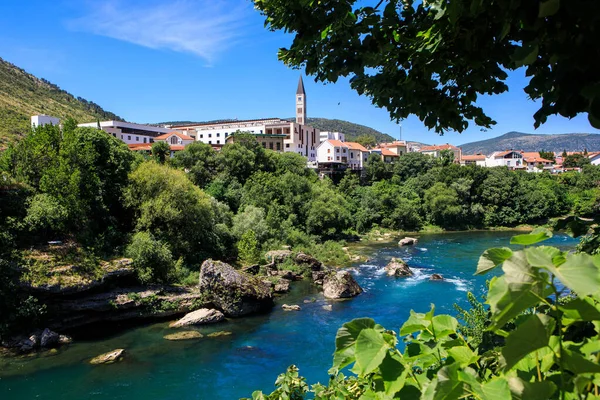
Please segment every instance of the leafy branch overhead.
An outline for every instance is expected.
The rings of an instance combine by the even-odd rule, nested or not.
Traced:
[[[265,25],[272,30],[281,30],[295,34],[291,47],[280,49],[279,58],[290,67],[302,67],[318,81],[335,82],[341,77],[350,77],[351,87],[360,94],[368,95],[376,106],[386,108],[394,121],[415,115],[429,128],[441,134],[448,130],[464,131],[471,122],[487,129],[496,123],[476,103],[480,96],[507,92],[507,71],[525,67],[529,81],[524,90],[531,99],[540,100],[540,107],[534,115],[535,128],[546,122],[548,116],[555,115],[571,118],[580,113],[587,113],[591,124],[600,129],[600,49],[597,45],[600,22],[600,3],[587,0],[511,0],[495,1],[473,0],[432,0],[428,1],[398,0],[383,0],[376,2],[349,0],[254,0],[255,5],[266,18]]]

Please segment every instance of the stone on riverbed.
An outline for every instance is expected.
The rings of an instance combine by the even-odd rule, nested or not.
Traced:
[[[293,305],[283,304],[282,307],[283,310],[286,311],[300,311],[301,309],[302,308],[298,305]]]
[[[409,237],[404,237],[406,238],[401,239],[398,244],[401,246],[412,245],[416,244],[418,241],[418,239]]]
[[[92,359],[89,363],[93,365],[106,364],[111,364],[121,360],[125,354],[125,349],[117,349],[112,351],[102,354]]]
[[[399,258],[392,258],[390,262],[386,265],[385,270],[388,276],[405,277],[414,275],[413,273],[406,263],[406,262]]]
[[[179,320],[168,325],[173,328],[177,328],[186,326],[195,325],[210,324],[219,322],[223,321],[225,317],[223,313],[217,310],[213,309],[202,308],[195,311],[189,313]]]
[[[443,276],[440,274],[435,273],[430,276],[430,280],[435,281],[440,281],[444,280]]]
[[[207,337],[213,338],[218,337],[227,336],[232,335],[232,332],[226,331],[219,331],[207,335]]]
[[[354,279],[352,275],[347,271],[341,271],[337,272],[332,272],[325,276],[323,280],[324,297],[331,299],[348,298],[356,296],[364,291],[363,290]]]
[[[164,339],[172,341],[190,340],[203,338],[203,336],[200,332],[196,331],[183,331],[164,336]]]

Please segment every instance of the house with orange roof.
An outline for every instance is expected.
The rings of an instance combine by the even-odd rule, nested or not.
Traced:
[[[520,152],[523,156],[523,165],[526,166],[528,172],[541,172],[545,170],[548,171],[552,171],[554,164],[552,160],[545,159],[541,157],[539,152]]]
[[[386,149],[395,154],[399,156],[403,156],[402,155],[407,153],[408,151],[407,141],[394,141],[390,143],[380,143],[377,147],[382,149]]]
[[[473,155],[462,155],[461,158],[460,165],[475,165],[485,167],[486,156],[480,153]]]
[[[439,158],[442,151],[447,150],[451,150],[454,154],[454,163],[460,163],[462,156],[462,152],[461,148],[447,143],[446,144],[440,145],[423,146],[419,150],[420,153],[431,156],[435,158]]]
[[[521,151],[509,150],[503,151],[496,151],[486,158],[485,165],[488,167],[496,167],[503,166],[508,167],[512,169],[520,169],[524,168],[524,164],[523,155]]]
[[[171,131],[171,132],[158,136],[153,141],[163,141],[167,142],[167,144],[171,145],[175,145],[186,146],[194,142],[194,138],[191,137],[179,132],[175,131]]]
[[[400,155],[387,148],[383,147],[378,147],[376,148],[371,150],[371,153],[380,154],[382,159],[385,163],[392,163],[396,161],[400,156]]]
[[[335,164],[348,166],[346,167],[356,170],[362,170],[368,157],[369,152],[365,147],[358,143],[354,142],[344,142],[333,139],[328,139],[321,143],[317,148],[317,161],[319,165]]]

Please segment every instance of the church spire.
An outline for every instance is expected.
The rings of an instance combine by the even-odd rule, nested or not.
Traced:
[[[299,79],[297,91],[296,95],[305,95],[305,93],[302,76],[300,76]]]
[[[296,96],[296,123],[301,124],[306,124],[306,95],[303,83],[302,76],[300,76],[297,89]]]

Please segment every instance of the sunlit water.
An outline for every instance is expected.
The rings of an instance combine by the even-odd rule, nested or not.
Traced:
[[[466,306],[466,293],[470,291],[481,295],[487,278],[473,276],[479,255],[487,248],[507,245],[512,232],[474,232],[428,235],[423,235],[415,247],[398,247],[395,242],[369,246],[371,261],[355,266],[353,273],[365,292],[356,298],[344,301],[328,301],[307,282],[296,283],[291,293],[277,299],[277,305],[270,314],[233,320],[214,326],[197,329],[204,334],[222,330],[231,331],[233,335],[185,342],[171,342],[163,339],[163,335],[174,332],[164,322],[125,331],[101,341],[79,341],[55,355],[40,355],[22,359],[0,360],[0,399],[207,399],[235,399],[250,395],[256,389],[271,391],[277,375],[285,370],[288,365],[296,364],[309,383],[326,382],[328,369],[331,365],[335,334],[340,325],[354,318],[369,316],[387,328],[397,331],[411,310],[426,312],[433,302],[436,306],[436,313],[454,313],[453,303]],[[409,278],[391,278],[386,276],[383,269],[391,257],[400,257],[409,263],[416,275]],[[126,348],[129,357],[121,363],[104,366],[88,365],[89,358],[116,348]],[[567,249],[574,246],[577,241],[566,236],[556,236],[545,243]],[[283,312],[280,306],[284,303],[302,305],[300,312]],[[446,281],[428,281],[432,273],[441,273]],[[331,312],[322,307],[328,304],[332,305]]]

